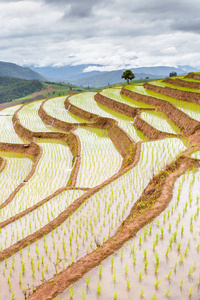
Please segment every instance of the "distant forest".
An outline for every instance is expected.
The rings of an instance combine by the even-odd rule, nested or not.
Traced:
[[[17,78],[9,77],[1,77],[0,75],[0,103],[13,101],[11,100],[15,99],[20,98],[32,93],[39,91],[43,89],[43,85],[40,81],[36,80],[26,80]]]

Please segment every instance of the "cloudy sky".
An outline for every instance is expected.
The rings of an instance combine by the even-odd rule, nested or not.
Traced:
[[[152,66],[164,65],[169,66],[188,65],[200,68],[200,0],[194,0],[87,0],[0,0],[0,60],[25,65],[45,66],[54,65],[60,66],[70,64],[76,65],[81,64],[99,64],[104,66],[100,69],[109,70],[131,67]]]

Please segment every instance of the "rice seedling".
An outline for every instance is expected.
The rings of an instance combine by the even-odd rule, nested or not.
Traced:
[[[91,279],[91,276],[88,275],[86,278],[86,285],[88,289]]]
[[[21,299],[25,290],[29,293],[30,284],[35,286],[52,277],[85,255],[90,253],[111,237],[130,212],[133,205],[139,198],[151,179],[176,157],[180,152],[186,148],[178,138],[168,138],[161,140],[141,144],[141,153],[138,165],[128,171],[123,175],[106,186],[87,199],[75,213],[53,231],[37,241],[0,263],[2,271],[0,279],[0,292],[2,286],[2,282],[6,282],[7,296],[11,298]],[[167,209],[151,223],[140,230],[136,236],[124,247],[108,258],[108,264],[103,262],[83,280],[87,288],[90,287],[91,296],[95,292],[105,298],[106,288],[104,292],[101,286],[106,286],[104,279],[111,276],[110,298],[116,299],[122,296],[116,290],[119,286],[124,284],[124,297],[131,294],[135,288],[134,281],[138,285],[136,297],[158,299],[171,296],[171,286],[166,290],[161,287],[166,278],[173,284],[173,291],[175,277],[181,273],[183,277],[180,283],[180,290],[185,284],[184,289],[196,296],[197,291],[187,284],[188,278],[194,281],[194,285],[199,285],[200,277],[196,272],[199,247],[198,234],[199,196],[196,195],[199,183],[199,175],[197,170],[192,170],[176,181],[172,200]],[[62,172],[63,167],[71,170],[72,164],[72,155],[66,144],[38,139],[36,142],[43,148],[43,155],[30,183],[26,182],[23,187],[8,205],[0,213],[0,220],[3,221],[36,204],[59,188],[67,185],[70,172]],[[108,136],[107,130],[80,128],[75,130],[81,141],[81,168],[76,182],[76,186],[91,187],[95,186],[111,176],[119,170],[122,164],[122,158]],[[0,247],[2,251],[43,227],[53,220],[78,198],[83,195],[86,191],[68,190],[56,196],[40,207],[8,225],[0,230]],[[138,132],[131,130],[133,120],[129,119],[123,120],[122,116],[94,102],[94,93],[80,96],[76,95],[71,97],[70,101],[85,108],[91,100],[91,105],[88,110],[105,117],[113,117],[126,132],[130,132],[130,136],[139,139]],[[38,104],[24,106],[18,114],[21,122],[28,128],[34,132],[54,132],[58,131],[38,120],[37,111],[42,102]],[[45,102],[46,108],[49,114],[65,121],[74,119],[74,123],[81,123],[69,111],[64,111],[64,98]],[[84,288],[80,285],[80,289],[76,285],[76,296],[73,287],[67,289],[65,298],[81,296],[84,300],[88,294],[84,294]],[[156,294],[152,296],[147,289],[142,287],[144,283],[143,277],[149,286],[156,290]],[[130,101],[130,99],[121,100],[120,89],[116,93],[112,91],[116,101]],[[161,118],[161,114],[157,116],[156,112],[147,114],[154,116],[152,123]],[[93,274],[97,274],[101,281],[94,284]],[[28,109],[32,109],[29,115],[35,124],[29,124],[28,115]],[[164,123],[155,125],[167,132]],[[59,112],[51,104],[58,102]],[[152,281],[152,269],[156,278]],[[12,286],[17,286],[15,295]],[[16,278],[19,284],[13,284]],[[170,121],[169,126],[175,131]],[[38,178],[40,173],[44,180]],[[132,259],[133,266],[129,265]],[[98,169],[100,176],[96,175]],[[133,100],[132,105],[137,105]]]
[[[116,291],[114,291],[113,300],[116,300],[118,296],[118,292]]]
[[[101,294],[102,284],[99,282],[98,281],[96,288],[97,293],[98,295]]]

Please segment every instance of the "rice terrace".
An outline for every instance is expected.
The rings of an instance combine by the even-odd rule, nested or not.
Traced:
[[[200,73],[190,73],[183,77],[170,77],[163,80],[150,81],[144,84],[133,84],[104,89],[97,92],[87,92],[35,101],[21,105],[11,106],[0,111],[0,176],[1,180],[0,209],[0,299],[28,299],[32,300],[67,299],[109,300],[136,299],[200,299],[200,228],[199,224],[200,206]]]

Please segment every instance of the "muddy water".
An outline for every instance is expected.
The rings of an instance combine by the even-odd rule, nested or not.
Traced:
[[[12,118],[16,110],[19,109],[20,105],[15,106],[11,107],[1,110],[0,113],[0,142],[15,143],[22,144],[20,143],[25,143],[26,141],[20,138],[19,137],[15,132],[13,125]]]
[[[6,261],[0,263],[0,267],[2,271],[1,279],[1,283],[4,289],[0,289],[1,297],[11,297],[11,293],[15,291],[17,299],[23,299],[23,291],[29,288],[33,289],[35,285],[41,284],[42,280],[46,280],[54,275],[57,270],[58,272],[87,253],[96,248],[96,240],[101,243],[115,232],[118,227],[128,214],[134,202],[138,199],[146,185],[148,184],[153,175],[163,168],[168,163],[182,150],[186,147],[177,139],[167,139],[161,141],[151,142],[142,144],[142,154],[139,164],[134,168],[118,179],[113,182],[91,197],[65,222],[43,238],[22,250]],[[25,266],[25,271],[20,283],[20,273],[23,273],[23,266]],[[9,293],[8,276],[12,286]]]
[[[101,267],[99,266],[89,272],[81,279],[71,287],[71,292],[74,288],[74,294],[73,299],[86,299],[90,300],[109,299],[114,299],[114,293],[117,293],[117,299],[141,299],[142,297],[146,299],[199,299],[200,290],[199,285],[200,263],[199,265],[200,245],[199,215],[200,205],[199,195],[200,189],[200,171],[190,172],[180,177],[175,184],[172,201],[166,210],[150,224],[141,230],[134,239],[126,243],[122,249],[116,252],[112,258],[110,257],[103,262]],[[70,288],[61,294],[55,299],[70,299]],[[91,279],[89,286],[87,288],[86,279],[89,275]],[[100,282],[101,287],[101,291],[99,295],[97,293],[97,286]]]
[[[169,87],[171,88],[180,90],[188,92],[187,91],[198,93],[200,93],[200,91],[196,90],[198,89],[187,88],[174,86],[175,85],[167,83],[160,81],[151,81],[151,84],[156,86],[163,87]]]
[[[8,247],[15,243],[19,240],[33,233],[41,228],[47,224],[54,219],[70,205],[73,201],[81,196],[85,192],[81,190],[67,190],[62,192],[32,212],[31,212],[18,220],[8,225],[1,229],[0,236],[0,244],[3,250]],[[5,243],[6,240],[6,245]]]
[[[110,114],[110,117],[115,120],[118,121],[118,125],[136,142],[141,141],[148,141],[149,139],[140,131],[134,127],[134,118],[132,118],[120,113],[106,107],[98,103],[97,102],[98,107],[104,111]]]
[[[44,104],[44,110],[51,116],[65,122],[70,123],[87,123],[88,121],[84,119],[78,117],[70,113],[70,109],[68,110],[66,110],[64,103],[66,99],[66,97],[58,97],[50,99]]]
[[[24,127],[34,132],[61,132],[61,131],[49,125],[45,125],[42,121],[38,114],[38,112],[39,108],[43,101],[39,100],[41,101],[36,101],[26,105],[18,112],[18,116],[21,123]]]
[[[29,156],[21,154],[11,153],[0,151],[0,157],[2,157],[6,159],[7,160],[6,165],[2,172],[0,174],[0,187],[1,191],[0,196],[0,204],[1,204],[7,200],[7,199],[10,195],[25,178],[27,177],[31,170],[33,165],[33,162]],[[0,210],[0,216],[1,214],[1,210]]]
[[[169,133],[176,134],[180,133],[180,129],[172,122],[168,119],[164,113],[159,111],[151,111],[147,112],[142,112],[141,115],[142,119],[144,120],[157,129],[161,131],[167,132]]]
[[[81,143],[81,164],[76,184],[77,187],[93,187],[101,183],[113,175],[118,172],[121,167],[123,161],[122,157],[118,151],[115,147],[108,135],[107,130],[81,128],[80,128],[74,132],[79,136]]]
[[[70,176],[72,165],[72,155],[70,150],[68,146],[62,142],[51,140],[50,144],[47,140],[38,139],[38,144],[42,147],[43,151],[42,156],[37,166],[36,170],[34,174],[30,179],[20,190],[16,195],[12,201],[4,208],[0,212],[0,221],[5,220],[29,207],[33,205],[50,195],[58,189],[66,186]]]
[[[15,111],[19,109],[21,105],[17,105],[13,106],[0,110],[0,115],[2,116],[5,115],[3,116],[8,115],[9,115],[13,116],[15,112]]]
[[[171,103],[179,109],[190,116],[192,118],[198,121],[200,121],[200,106],[194,103],[192,103],[185,101],[178,100],[174,98],[169,97],[158,93],[156,93],[146,89],[142,86],[132,86],[134,85],[126,87],[126,89],[131,90],[137,93],[144,95],[150,96],[163,100],[167,101]]]
[[[73,96],[69,98],[70,102],[80,108],[103,117],[111,118],[117,121],[118,121],[119,126],[124,130],[132,137],[134,141],[138,142],[139,141],[147,141],[148,139],[138,130],[134,127],[134,118],[131,118],[108,108],[102,105],[97,103],[94,99],[94,97],[95,93],[89,92],[87,93],[81,93],[83,94]],[[141,107],[143,105],[138,102],[136,103],[139,103]],[[124,98],[131,99],[127,97],[126,97]],[[118,92],[117,90],[117,94],[119,94]]]
[[[101,94],[105,96],[121,103],[130,105],[131,107],[142,108],[154,108],[154,107],[148,104],[144,103],[142,103],[138,101],[131,99],[128,97],[120,94],[121,88],[117,89],[112,89],[111,87],[110,89],[106,89],[101,91]]]

